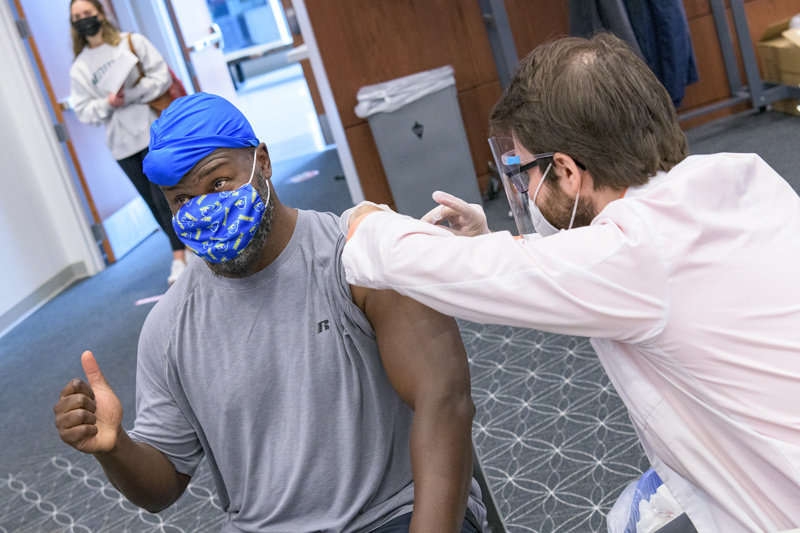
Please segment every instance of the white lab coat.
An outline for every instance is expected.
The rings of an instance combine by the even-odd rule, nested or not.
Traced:
[[[441,312],[472,321],[528,327],[550,332],[592,337],[592,344],[625,405],[650,461],[700,533],[773,532],[800,526],[800,197],[760,157],[746,153],[689,157],[671,171],[654,176],[645,186],[629,189],[622,199],[609,203],[590,225],[533,241],[514,239],[507,231],[472,238],[456,237],[444,229],[392,213],[372,213],[360,221],[344,250],[343,261],[350,284],[397,290]]]

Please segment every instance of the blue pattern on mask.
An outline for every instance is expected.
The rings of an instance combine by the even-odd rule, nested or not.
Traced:
[[[209,194],[193,198],[181,207],[172,220],[176,232],[181,241],[191,250],[206,261],[217,263],[228,261],[239,255],[251,241],[264,215],[265,207],[256,190],[248,183],[236,190]]]

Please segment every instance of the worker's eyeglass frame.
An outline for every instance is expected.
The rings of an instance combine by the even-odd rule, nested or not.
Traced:
[[[521,176],[536,165],[540,159],[550,158],[554,157],[555,153],[544,153],[534,155],[532,161],[521,166],[517,169],[514,169],[514,165],[519,165],[520,156],[509,156],[506,161],[506,175],[519,193],[527,193],[529,189],[523,182]],[[586,170],[586,167],[579,161],[573,158],[577,166],[582,170]]]
[[[516,188],[519,193],[527,193],[529,189],[527,186],[527,182],[523,180],[521,176],[538,164],[539,159],[552,158],[556,153],[542,153],[533,155],[533,160],[516,168],[517,165],[520,165],[520,156],[510,156],[505,160],[506,167],[504,172],[512,184]]]

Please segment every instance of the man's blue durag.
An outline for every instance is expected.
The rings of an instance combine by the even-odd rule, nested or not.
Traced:
[[[150,181],[160,186],[174,186],[199,161],[218,148],[239,148],[259,145],[259,141],[249,123],[242,113],[228,101],[218,96],[200,92],[174,100],[170,105],[151,126],[149,151],[143,162],[143,171]]]

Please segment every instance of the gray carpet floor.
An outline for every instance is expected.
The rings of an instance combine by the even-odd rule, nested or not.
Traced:
[[[309,209],[341,213],[352,205],[344,175],[335,147],[331,146],[324,151],[307,156],[280,162],[274,164],[272,181],[278,196],[284,204],[300,209]]]
[[[169,510],[155,516],[132,507],[109,485],[95,461],[61,443],[53,424],[52,407],[69,378],[81,376],[80,352],[90,346],[125,407],[124,427],[132,427],[134,408],[136,346],[139,330],[152,304],[135,306],[136,300],[164,293],[171,256],[165,235],[157,232],[117,263],[91,279],[76,283],[0,339],[0,511],[0,532],[219,532],[223,519],[208,470],[203,463],[185,495]],[[532,330],[459,322],[472,369],[473,395],[477,408],[473,433],[479,455],[508,532],[605,532],[605,516],[621,490],[649,466],[637,442],[626,413],[586,339],[547,334]],[[800,118],[767,113],[738,117],[689,132],[691,153],[725,151],[758,153],[800,190],[800,151],[796,150]],[[275,170],[276,189],[286,203],[298,207],[340,211],[349,206],[345,183],[335,178],[341,171],[329,152],[318,161],[297,161]],[[513,229],[503,195],[484,204],[493,230]],[[310,169],[321,171],[315,177],[286,184],[279,183]],[[312,185],[313,191],[294,186],[303,184]]]

